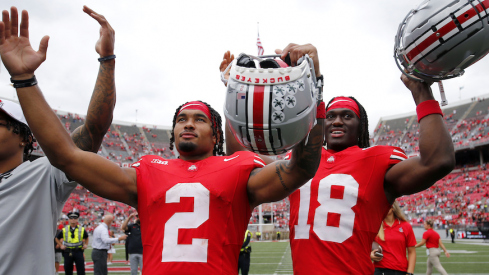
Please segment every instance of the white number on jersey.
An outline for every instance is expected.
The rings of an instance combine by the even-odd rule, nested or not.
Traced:
[[[166,203],[179,203],[181,197],[194,197],[194,212],[182,212],[176,213],[166,222],[164,232],[162,256],[162,262],[207,262],[208,244],[208,239],[204,239],[194,238],[191,245],[187,244],[178,244],[178,229],[183,228],[188,229],[197,228],[207,220],[209,219],[210,197],[210,192],[200,183],[179,183],[168,190],[166,194]]]
[[[355,217],[355,214],[352,209],[357,203],[359,183],[350,175],[342,174],[332,174],[320,180],[318,190],[318,201],[320,205],[316,209],[313,224],[313,230],[321,240],[341,243],[352,236]],[[311,195],[311,181],[310,181],[300,188],[300,199],[298,215],[298,223],[295,227],[295,239],[309,239],[310,226],[307,222],[309,212]],[[339,224],[335,224],[336,220],[339,220]],[[328,224],[328,218],[331,219]]]

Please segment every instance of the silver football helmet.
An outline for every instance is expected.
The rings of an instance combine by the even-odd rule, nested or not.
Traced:
[[[410,11],[400,25],[395,39],[394,56],[397,65],[402,72],[407,69],[408,73],[425,80],[437,82],[462,75],[465,69],[479,60],[489,52],[489,29],[488,22],[489,0],[425,0],[415,9]]]
[[[316,122],[316,110],[318,91],[313,61],[306,55],[300,59],[295,67],[284,67],[282,60],[273,59],[279,55],[257,57],[242,54],[230,64],[230,75],[227,85],[227,90],[224,113],[234,136],[240,144],[249,150],[260,154],[271,155],[276,155],[285,153],[306,137]]]

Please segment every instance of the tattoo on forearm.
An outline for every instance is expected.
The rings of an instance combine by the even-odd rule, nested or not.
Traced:
[[[93,144],[92,139],[89,132],[88,132],[84,126],[80,126],[74,131],[73,132],[71,136],[73,140],[77,147],[84,151],[93,151],[94,148],[92,148]]]
[[[282,173],[289,174],[290,172],[290,168],[288,164],[290,164],[287,162],[277,162],[275,166],[276,166],[276,173],[279,179],[281,184],[284,188],[285,191],[288,191],[289,189],[286,185],[282,175]]]
[[[293,159],[296,159],[299,166],[305,173],[311,177],[315,175],[318,166],[320,161],[322,144],[323,144],[323,139],[322,135],[315,135],[311,134],[308,141],[307,145],[303,144],[298,145],[296,150],[293,151],[295,155]],[[320,129],[314,129],[311,131],[323,131],[321,127]]]
[[[86,117],[85,124],[81,126],[72,133],[72,138],[75,143],[80,149],[88,151],[97,152],[102,142],[104,136],[109,128],[112,121],[113,110],[115,105],[116,97],[114,75],[114,64],[110,62],[101,62],[99,72],[95,87],[92,95]]]

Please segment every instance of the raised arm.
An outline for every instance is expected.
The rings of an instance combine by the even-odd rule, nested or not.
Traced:
[[[20,25],[20,36],[19,34],[17,9],[12,6],[11,11],[12,18],[10,21],[8,11],[2,11],[2,22],[0,22],[0,56],[13,81],[21,81],[21,86],[17,85],[17,94],[25,116],[31,129],[52,165],[64,171],[71,179],[75,180],[96,194],[106,198],[123,202],[137,208],[136,172],[134,168],[122,169],[116,164],[102,157],[92,153],[82,151],[75,145],[59,120],[45,100],[37,83],[33,77],[35,71],[45,59],[47,51],[49,36],[42,37],[38,52],[33,50],[30,44],[28,31],[29,19],[27,11],[22,11],[22,21]]]
[[[248,183],[248,193],[251,209],[262,203],[277,201],[285,198],[298,188],[304,184],[314,176],[318,168],[320,163],[324,132],[324,124],[323,119],[318,119],[317,124],[310,132],[308,137],[294,148],[290,160],[278,161],[269,164],[263,168],[255,169],[251,174]]]
[[[424,190],[432,186],[435,182],[451,172],[455,164],[455,156],[452,141],[449,133],[441,115],[433,113],[422,118],[419,122],[419,141],[420,155],[417,157],[410,158],[393,166],[385,175],[384,188],[387,198],[391,202],[399,196],[411,194]],[[417,107],[424,102],[423,106],[427,106],[428,100],[434,100],[432,92],[427,83],[409,79],[403,74],[401,78],[405,85],[411,92]],[[428,107],[420,107],[430,112],[436,108],[428,104]]]
[[[128,228],[128,224],[131,219],[137,214],[133,213],[129,215],[125,220],[121,226],[121,230],[126,231]]]
[[[99,70],[95,86],[88,109],[85,123],[73,131],[72,138],[76,145],[81,149],[85,151],[98,152],[104,136],[108,130],[112,121],[116,98],[116,91],[114,77],[115,63],[115,59],[112,59],[100,62]],[[98,14],[85,5],[82,10],[96,20],[100,25],[100,37],[96,44],[95,48],[100,57],[106,57],[114,54],[115,32],[103,15]]]

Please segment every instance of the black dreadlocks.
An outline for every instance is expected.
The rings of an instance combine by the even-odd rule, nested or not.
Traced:
[[[361,148],[366,148],[370,147],[370,143],[368,127],[368,119],[367,114],[364,108],[355,98],[351,96],[347,98],[350,98],[355,101],[359,108],[361,117],[360,120],[359,129],[358,146]],[[326,110],[328,108],[331,103],[336,97],[330,100],[326,106]],[[326,145],[326,141],[324,141],[324,145]]]
[[[214,147],[213,151],[213,155],[224,155],[223,147],[224,137],[222,129],[222,120],[220,114],[208,104],[202,101],[199,101],[207,106],[211,114],[211,126],[213,130],[213,135],[218,142]],[[170,150],[173,150],[174,146],[175,139],[174,134],[174,130],[176,122],[177,115],[180,110],[187,102],[178,107],[175,112],[173,119],[173,123],[171,132],[170,145]]]
[[[12,128],[13,133],[17,134],[21,136],[22,140],[26,144],[24,148],[24,161],[28,160],[34,148],[33,144],[34,144],[35,140],[31,131],[29,127],[28,126],[9,117],[8,116],[6,124],[6,128],[9,130]]]

